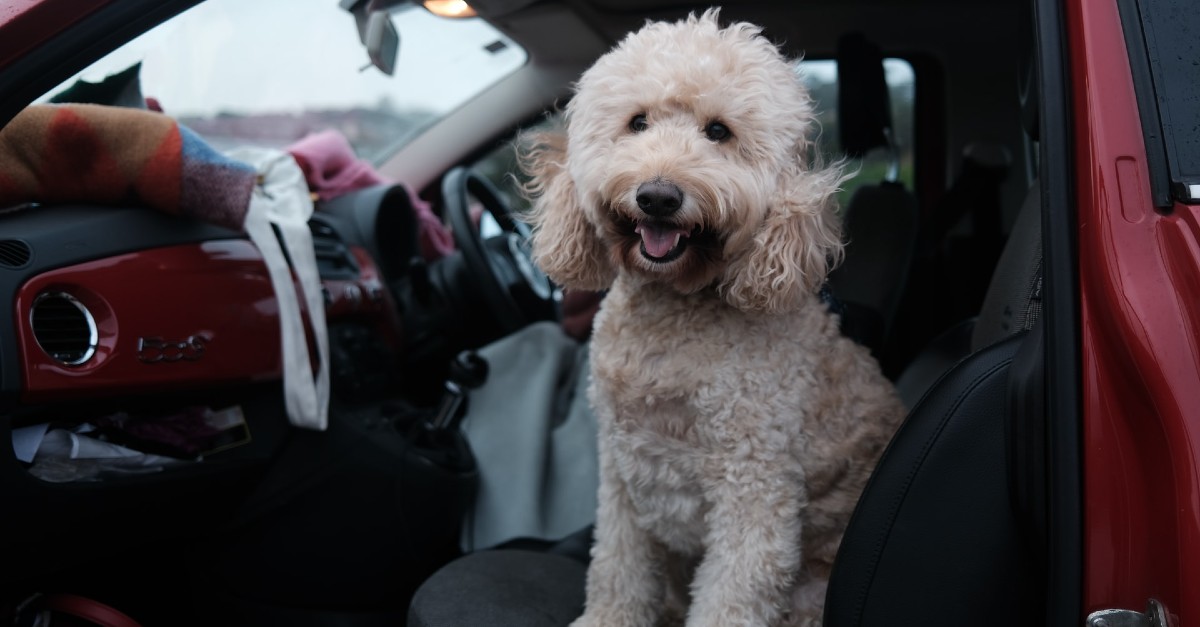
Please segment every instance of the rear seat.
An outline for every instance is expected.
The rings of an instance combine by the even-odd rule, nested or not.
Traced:
[[[844,237],[847,241],[845,261],[830,274],[829,281],[833,293],[845,306],[843,326],[847,333],[868,347],[881,360],[907,282],[920,227],[920,214],[916,197],[895,178],[899,163],[894,163],[889,179],[859,187],[843,211]],[[891,151],[893,160],[898,161],[891,118],[890,104],[881,50],[859,33],[843,36],[838,46],[839,128],[842,149],[848,157],[861,157],[870,151],[881,148]]]

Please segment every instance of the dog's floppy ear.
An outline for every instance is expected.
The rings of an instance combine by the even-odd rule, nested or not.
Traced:
[[[816,292],[824,281],[830,269],[840,262],[843,250],[840,219],[835,210],[834,195],[843,178],[840,167],[803,170],[797,165],[790,175],[786,175],[761,225],[752,237],[752,241],[739,251],[734,251],[719,289],[726,301],[741,310],[780,313],[794,309],[802,302],[804,294]]]
[[[550,131],[527,135],[521,140],[520,158],[522,169],[532,178],[524,187],[525,194],[532,200],[532,209],[523,219],[533,226],[532,244],[534,260],[549,277],[563,287],[586,290],[598,290],[608,288],[615,278],[615,270],[597,234],[595,226],[588,221],[584,208],[579,204],[574,182],[567,170],[566,133]]]

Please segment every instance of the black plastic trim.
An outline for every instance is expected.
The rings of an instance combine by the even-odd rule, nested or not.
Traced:
[[[1078,274],[1077,269],[1077,224],[1070,85],[1064,3],[1060,0],[1033,0],[1039,57],[1041,105],[1040,168],[1045,293],[1045,324],[1048,427],[1047,544],[1047,625],[1077,625],[1082,623],[1082,514],[1081,393]]]
[[[1147,156],[1152,197],[1155,206],[1162,210],[1169,210],[1173,204],[1170,173],[1163,133],[1163,127],[1154,86],[1142,24],[1142,19],[1137,0],[1117,0],[1127,51]]]
[[[1047,491],[1046,411],[1045,338],[1043,321],[1039,319],[1025,337],[1025,341],[1014,356],[1009,372],[1007,437],[1010,497],[1024,536],[1032,547],[1031,553],[1038,561],[1037,576],[1045,578]],[[1038,587],[1044,592],[1045,586],[1044,578]]]
[[[0,268],[10,270],[23,268],[32,262],[32,250],[27,243],[20,239],[10,238],[0,240]]]

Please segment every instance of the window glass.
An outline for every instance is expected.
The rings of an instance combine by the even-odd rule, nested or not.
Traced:
[[[1152,80],[1153,100],[1147,98],[1140,104],[1151,113],[1156,107],[1160,129],[1153,128],[1155,120],[1147,120],[1146,134],[1161,137],[1171,180],[1182,199],[1195,198],[1195,193],[1182,191],[1185,187],[1200,186],[1200,46],[1196,42],[1200,27],[1200,14],[1194,0],[1137,0],[1146,55]]]
[[[888,85],[894,138],[898,149],[899,165],[898,180],[912,191],[914,180],[914,116],[915,76],[911,64],[900,58],[886,58],[884,62],[885,79]],[[839,137],[837,69],[836,60],[803,60],[798,69],[815,102],[820,129],[816,149],[827,161],[840,158],[842,154]],[[845,206],[854,190],[861,185],[877,183],[884,180],[893,157],[886,148],[877,148],[860,159],[848,160],[847,170],[858,174],[845,183],[841,198],[841,206]]]
[[[480,19],[448,20],[408,4],[391,14],[400,35],[399,53],[393,77],[370,65],[352,15],[339,7],[339,0],[208,0],[111,53],[47,96],[46,100],[81,79],[97,84],[139,62],[141,93],[219,148],[248,144],[282,147],[312,132],[334,128],[345,135],[362,158],[379,162],[432,122],[525,63],[525,51]]]
[[[526,213],[531,206],[521,187],[530,180],[519,167],[516,140],[507,140],[501,142],[472,165],[475,171],[490,180],[516,213]],[[523,130],[526,135],[556,128],[562,128],[562,111],[556,111]]]

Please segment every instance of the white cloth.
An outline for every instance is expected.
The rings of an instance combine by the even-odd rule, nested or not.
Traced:
[[[54,429],[47,432],[40,443],[33,464],[27,472],[44,481],[58,483],[99,480],[107,476],[141,474],[158,472],[167,467],[187,464],[191,461],[145,453],[85,435],[93,429],[90,425],[84,424],[72,430]]]
[[[328,424],[329,386],[329,354],[323,295],[308,220],[314,211],[304,174],[289,154],[279,150],[245,147],[229,151],[228,156],[257,168],[260,182],[252,195],[243,227],[261,253],[267,266],[279,308],[285,402],[290,423],[298,427],[324,431]],[[315,376],[312,371],[309,348],[299,304],[301,299],[305,302],[318,355],[319,368]]]

